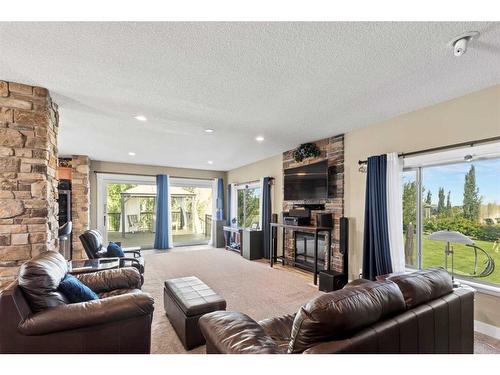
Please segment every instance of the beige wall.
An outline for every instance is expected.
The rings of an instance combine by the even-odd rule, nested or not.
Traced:
[[[366,175],[358,171],[358,160],[365,160],[368,156],[391,152],[407,152],[498,136],[500,136],[500,85],[397,117],[390,120],[345,134],[345,216],[350,217],[349,278],[357,278],[362,262],[363,227],[365,184]],[[273,196],[273,212],[280,213],[283,200],[282,154],[227,172],[228,183],[251,181],[266,176],[271,176],[276,178]],[[477,293],[475,318],[485,323],[500,327],[500,298],[490,295]]]
[[[90,227],[95,229],[96,225],[96,218],[97,214],[96,210],[97,202],[96,186],[97,182],[95,172],[110,173],[135,174],[150,175],[167,174],[173,177],[196,178],[204,179],[223,178],[226,185],[227,174],[223,171],[215,171],[192,169],[157,166],[120,163],[109,162],[92,160],[90,167],[90,218],[91,222]]]
[[[239,168],[227,172],[227,177],[228,183],[242,183],[257,180],[263,177],[275,177],[274,184],[272,188],[272,213],[280,214],[282,210],[283,198],[283,175],[282,168],[283,164],[281,152],[280,154]]]
[[[500,84],[493,87],[394,118],[390,120],[345,134],[345,215],[350,218],[350,278],[357,276],[362,263],[362,247],[363,237],[365,182],[366,174],[358,172],[358,160],[365,160],[368,156],[392,152],[407,152],[492,137],[500,136]],[[490,296],[478,296],[477,301],[476,318],[484,322],[500,326],[500,314],[493,312],[500,310],[500,299]]]

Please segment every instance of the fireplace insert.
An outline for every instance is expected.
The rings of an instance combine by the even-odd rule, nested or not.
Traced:
[[[294,239],[295,259],[295,266],[309,271],[313,271],[314,263],[314,234],[305,232],[296,231]],[[325,264],[325,257],[326,235],[322,234],[318,234],[318,269],[323,269]]]

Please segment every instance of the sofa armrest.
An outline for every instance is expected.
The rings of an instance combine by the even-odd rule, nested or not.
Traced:
[[[276,354],[280,353],[279,347],[257,322],[246,315],[238,312],[216,311],[202,316],[199,321],[200,329],[207,342],[207,351],[224,354]]]
[[[53,308],[49,308],[45,310],[30,316],[19,324],[18,328],[21,333],[28,336],[37,335],[41,335],[87,327],[143,316],[153,313],[154,307],[154,300],[148,293],[131,293],[102,299],[85,302],[58,306]]]
[[[140,273],[135,267],[126,267],[125,268],[113,269],[94,272],[75,275],[77,278],[96,293],[100,293],[107,292],[118,289],[141,289],[142,282]]]

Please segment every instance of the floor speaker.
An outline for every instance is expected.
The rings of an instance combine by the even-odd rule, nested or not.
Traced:
[[[339,221],[340,227],[339,251],[343,257],[343,273],[348,274],[348,255],[349,233],[349,220],[345,217],[341,217]]]

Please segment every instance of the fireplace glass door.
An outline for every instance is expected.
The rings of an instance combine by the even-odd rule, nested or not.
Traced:
[[[313,270],[314,264],[314,234],[305,232],[295,232],[295,264],[297,267],[305,269],[310,271]],[[325,262],[325,253],[326,239],[324,234],[318,234],[318,268],[320,269],[324,268]]]

